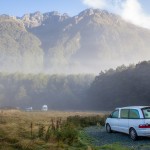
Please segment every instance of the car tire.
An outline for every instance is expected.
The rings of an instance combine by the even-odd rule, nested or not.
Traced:
[[[107,133],[111,133],[112,132],[111,128],[109,124],[106,124],[106,129]]]
[[[138,139],[137,133],[135,129],[133,128],[131,128],[129,132],[130,138],[134,141]]]

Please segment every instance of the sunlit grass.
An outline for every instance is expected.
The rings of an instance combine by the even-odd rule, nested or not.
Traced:
[[[58,111],[40,112],[27,112],[16,110],[1,110],[0,113],[0,149],[4,149],[13,150],[17,149],[22,150],[45,150],[52,149],[50,150],[57,149],[66,149],[71,150],[76,149],[83,150],[87,148],[87,146],[80,141],[79,138],[79,132],[78,127],[73,124],[71,119],[67,124],[67,117],[73,116],[77,116],[82,117],[89,116],[90,118],[95,116],[99,114],[97,113],[98,114],[91,112],[62,112]],[[104,114],[100,114],[98,115],[102,115]]]
[[[103,113],[83,112],[61,112],[57,111],[43,112],[25,112],[17,110],[4,110],[0,112],[0,149],[9,150],[66,150],[99,150],[103,149],[118,150],[126,150],[126,148],[119,145],[118,144],[108,145],[100,147],[96,147],[92,145],[92,138],[87,135],[82,129],[87,126],[95,125],[98,123],[104,125],[104,121],[106,117]]]

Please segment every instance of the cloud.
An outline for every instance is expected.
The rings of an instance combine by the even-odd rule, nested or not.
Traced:
[[[132,22],[132,23],[143,27],[146,28],[150,29],[150,16],[149,16],[146,14],[145,14],[143,9],[141,5],[138,0],[127,0],[126,3],[123,4],[123,8],[121,16],[126,20]]]
[[[90,7],[94,8],[105,9],[113,13],[115,13],[121,16],[123,19],[132,23],[139,26],[150,29],[150,16],[144,12],[144,10],[141,5],[139,1],[137,0],[82,0],[83,4],[84,4]]]
[[[102,9],[103,7],[104,9],[106,4],[104,0],[83,0],[83,3],[88,6],[94,8],[101,8]]]

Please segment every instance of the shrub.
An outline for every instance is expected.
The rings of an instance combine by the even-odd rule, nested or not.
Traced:
[[[69,123],[70,124],[67,123],[65,124],[64,124],[59,132],[57,132],[57,139],[58,137],[60,141],[61,140],[67,144],[72,145],[76,140],[77,142],[78,138],[79,133],[77,129],[73,124]]]
[[[86,117],[78,116],[71,116],[67,118],[67,122],[70,123],[74,124],[76,127],[82,127],[80,128],[85,127],[96,125],[99,124],[102,126],[106,125],[105,124],[105,121],[107,117],[107,115],[102,116],[96,115],[98,116],[90,116]]]
[[[45,137],[45,141],[48,142],[50,140],[52,132],[51,130],[51,126],[49,126],[46,132]]]
[[[42,124],[40,124],[39,127],[38,137],[41,138],[43,138],[45,133],[45,126]]]
[[[101,117],[99,121],[99,122],[101,126],[105,126],[105,122],[108,116],[109,115],[105,115]]]

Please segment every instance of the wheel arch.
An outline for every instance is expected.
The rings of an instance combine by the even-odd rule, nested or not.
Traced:
[[[128,133],[130,133],[130,130],[133,129],[136,131],[137,130],[133,127],[129,127],[129,129]]]

